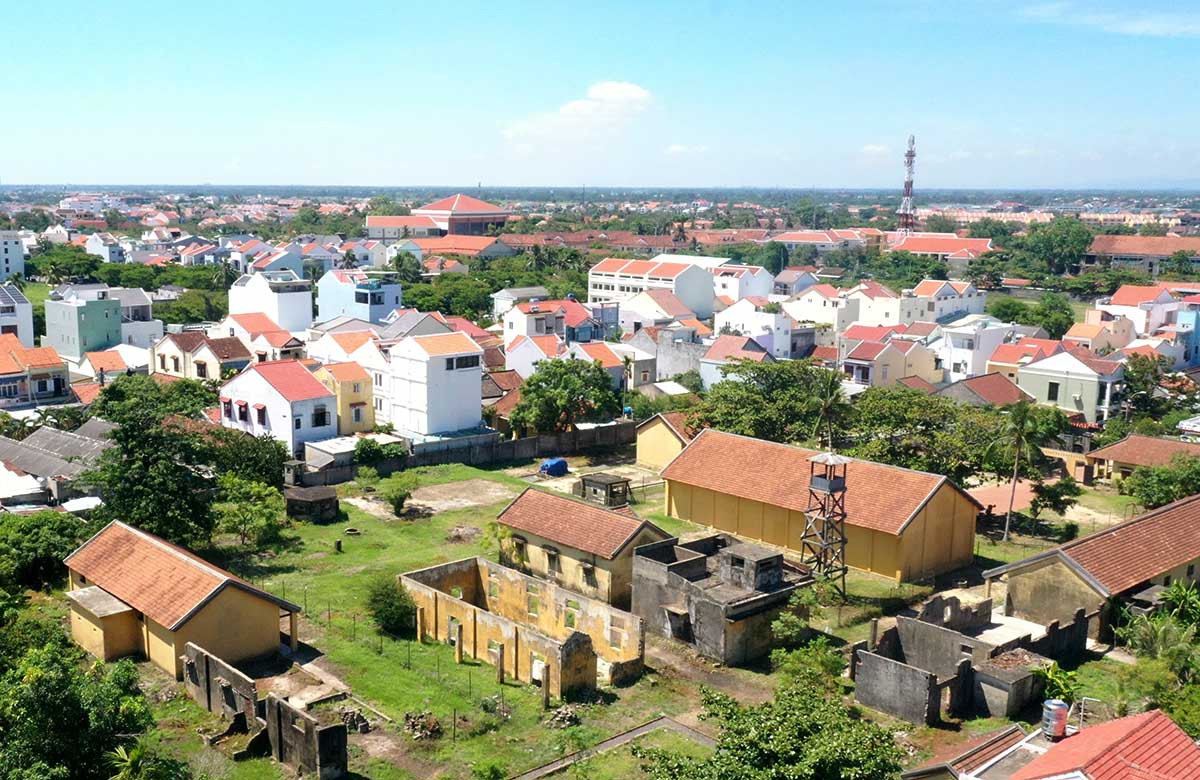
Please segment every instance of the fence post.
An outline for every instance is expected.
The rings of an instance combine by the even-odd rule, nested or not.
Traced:
[[[417,606],[415,613],[415,633],[417,642],[423,642],[423,630],[425,608],[422,606]]]
[[[505,652],[505,647],[503,643],[500,643],[497,649],[497,683],[503,687],[505,674],[504,670]],[[503,688],[501,694],[503,697]]]
[[[463,662],[463,626],[460,622],[456,624],[455,639],[455,663],[461,665]]]

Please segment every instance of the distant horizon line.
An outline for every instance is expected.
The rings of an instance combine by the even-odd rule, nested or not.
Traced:
[[[900,186],[789,186],[755,185],[516,185],[501,184],[484,186],[443,184],[370,185],[364,184],[247,184],[187,183],[178,184],[156,183],[44,182],[21,183],[2,182],[0,191],[37,188],[56,189],[82,188],[101,189],[201,189],[206,188],[372,190],[443,190],[466,193],[494,190],[545,190],[582,191],[585,186],[594,191],[613,190],[623,192],[658,191],[681,191],[704,192],[710,191],[827,192],[900,193]],[[1200,193],[1200,182],[1193,184],[1147,185],[1025,186],[1018,185],[977,187],[957,186],[916,187],[917,193],[951,192],[1120,192],[1137,191],[1163,193]]]

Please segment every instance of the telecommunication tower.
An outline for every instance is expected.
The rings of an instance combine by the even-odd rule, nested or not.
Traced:
[[[832,453],[821,453],[810,458],[810,471],[808,504],[805,513],[805,528],[801,541],[801,563],[809,567],[812,572],[827,579],[838,590],[844,601],[846,594],[846,518],[845,499],[847,466],[852,459]]]
[[[907,150],[905,154],[905,176],[902,200],[900,206],[897,211],[899,231],[904,235],[910,235],[914,230],[916,221],[913,203],[913,188],[914,166],[916,154],[915,147],[915,136],[909,135]]]

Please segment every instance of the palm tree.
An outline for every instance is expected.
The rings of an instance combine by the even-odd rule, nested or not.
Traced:
[[[19,273],[13,273],[8,277],[6,281],[14,285],[19,290],[23,291],[25,288],[25,280],[23,275]]]
[[[1151,617],[1137,615],[1125,626],[1117,630],[1118,635],[1138,656],[1165,661],[1170,669],[1182,678],[1189,675],[1197,659],[1196,628],[1182,623],[1168,615],[1158,615]]]
[[[849,413],[851,408],[843,391],[841,375],[835,371],[819,368],[819,372],[812,396],[808,401],[809,410],[815,413],[816,417],[812,435],[817,438],[823,426],[826,434],[824,444],[832,450],[834,438],[834,424],[844,419]]]
[[[1016,488],[1022,464],[1032,464],[1037,457],[1039,446],[1053,437],[1059,431],[1049,423],[1050,415],[1042,413],[1029,401],[1022,401],[1005,407],[1005,420],[999,435],[988,447],[988,454],[1011,458],[1013,466],[1009,505],[1005,521],[1003,541],[1009,540]]]

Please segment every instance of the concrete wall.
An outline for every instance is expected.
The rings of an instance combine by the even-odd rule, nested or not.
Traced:
[[[595,687],[598,674],[603,681],[618,683],[641,673],[644,644],[642,623],[636,616],[501,565],[478,558],[469,558],[400,575],[400,582],[409,590],[421,611],[421,635],[448,642],[454,641],[456,624],[463,627],[464,654],[495,664],[503,645],[505,673],[525,682],[548,683],[551,695],[558,696]],[[539,665],[545,665],[545,677],[539,677]]]
[[[296,770],[301,776],[314,775],[321,780],[335,780],[347,776],[347,730],[342,722],[322,726],[316,718],[293,707],[273,693],[267,695],[265,710],[265,724],[270,743],[272,757]]]
[[[188,642],[183,649],[184,686],[189,696],[208,711],[219,715],[228,720],[240,719],[244,728],[249,731],[257,731],[260,727],[257,720],[257,693],[255,681],[232,666],[193,643]]]
[[[1106,600],[1058,558],[1050,557],[1010,572],[1007,576],[1006,614],[1046,625],[1055,620],[1065,623],[1073,620],[1076,610],[1083,608],[1090,614],[1101,609]]]
[[[930,672],[860,649],[857,653],[856,690],[856,700],[867,706],[913,723],[935,725],[939,720],[940,693],[935,675]]]
[[[193,642],[233,664],[278,653],[280,644],[280,609],[278,605],[238,588],[227,587],[175,632],[174,649],[180,656],[187,642]],[[182,675],[182,663],[177,662],[176,677]]]
[[[901,661],[934,673],[941,679],[953,676],[964,655],[970,656],[975,663],[983,662],[991,656],[994,647],[990,644],[943,627],[904,617],[898,615],[896,628],[902,650]]]

